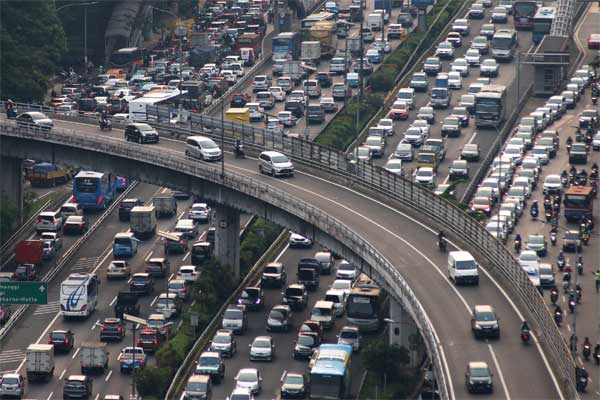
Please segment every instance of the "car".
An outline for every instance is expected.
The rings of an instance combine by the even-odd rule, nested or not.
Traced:
[[[442,137],[459,137],[461,134],[461,122],[456,116],[450,116],[443,119],[441,133]]]
[[[338,108],[338,107],[333,97],[322,97],[319,102],[319,103],[326,113],[336,112]]]
[[[469,166],[467,161],[463,160],[454,160],[449,168],[449,174],[448,176],[450,181],[457,179],[464,178],[469,178]]]
[[[473,212],[481,212],[490,217],[493,206],[493,203],[491,198],[487,196],[476,196],[472,200],[470,204],[470,210]]]
[[[259,91],[256,95],[256,101],[262,108],[266,110],[270,110],[274,108],[275,106],[275,98],[271,92],[267,91]]]
[[[587,41],[588,49],[600,49],[600,33],[591,33]]]
[[[330,73],[322,71],[323,72],[318,72],[316,76],[316,79],[318,83],[321,88],[327,88],[332,86],[333,82],[333,80]]]
[[[227,400],[255,400],[254,396],[249,388],[238,387],[234,387],[234,388],[231,393],[226,399]]]
[[[469,64],[466,58],[456,58],[451,65],[451,71],[455,71],[459,73],[460,73],[461,77],[465,77],[469,75]]]
[[[599,119],[599,114],[597,110],[593,109],[584,109],[579,115],[578,121],[579,123],[579,127],[582,128],[586,128],[591,125],[596,124]]]
[[[312,247],[312,240],[296,233],[292,232],[291,231],[289,240],[289,244],[291,248],[308,248]]]
[[[38,234],[49,231],[52,232],[59,232],[63,225],[63,219],[59,211],[44,211],[39,213],[35,221],[34,225],[35,229]]]
[[[385,152],[385,141],[383,137],[377,136],[368,136],[362,146],[370,147],[371,151],[373,157],[382,158]]]
[[[217,352],[221,353],[223,357],[227,357],[231,358],[237,350],[237,346],[234,334],[232,330],[228,329],[218,329],[213,337],[209,347],[209,351]]]
[[[581,253],[582,249],[582,244],[579,231],[577,230],[567,230],[564,234],[563,238],[562,249],[565,252],[572,252]]]
[[[236,93],[232,95],[230,102],[230,107],[235,108],[241,108],[245,107],[247,103],[248,103],[252,100],[251,99],[249,95],[245,93]]]
[[[354,73],[362,73],[363,75],[367,75],[372,73],[373,71],[373,66],[371,62],[365,57],[361,58],[359,58],[355,63],[353,69]]]
[[[252,83],[252,88],[253,92],[265,91],[269,90],[269,89],[271,85],[271,79],[269,76],[265,75],[256,75]]]
[[[456,48],[461,47],[462,45],[462,37],[461,33],[457,32],[449,32],[446,37],[446,41],[452,43],[452,45]]]
[[[251,103],[247,103],[245,107],[249,109],[250,114],[249,119],[250,117],[250,122],[255,122],[262,121],[264,117],[264,110],[260,105],[259,103],[253,102]]]
[[[414,176],[415,183],[425,186],[432,187],[435,185],[435,173],[432,167],[420,167],[415,171]]]
[[[472,308],[471,327],[473,333],[476,338],[487,337],[493,337],[499,340],[500,336],[500,329],[498,319],[495,311],[493,307],[488,305],[477,305]]]
[[[382,60],[383,58],[381,53],[380,50],[376,49],[370,49],[366,51],[365,56],[370,63],[373,64],[379,64]]]
[[[405,175],[404,174],[402,166],[402,162],[401,160],[396,158],[392,158],[387,161],[384,167],[384,169],[394,174],[401,176]]]
[[[477,36],[475,37],[474,37],[471,43],[471,49],[475,49],[478,50],[480,55],[484,55],[488,53],[489,52],[489,48],[488,39],[484,36]]]
[[[439,57],[429,57],[424,61],[423,70],[426,75],[436,75],[441,71],[442,67],[442,65]]]
[[[159,143],[159,133],[151,125],[144,123],[131,123],[126,126],[124,133],[124,137],[126,141],[131,141],[141,143]]]
[[[452,116],[458,118],[462,127],[465,127],[469,125],[469,113],[467,109],[468,108],[457,106],[459,107],[454,107],[454,108],[450,114]]]
[[[270,173],[273,177],[285,175],[289,176],[293,176],[294,172],[294,167],[290,159],[286,156],[281,153],[273,151],[264,151],[260,153],[258,160],[259,166],[258,168],[260,173]]]
[[[406,120],[409,116],[409,110],[410,108],[406,101],[400,100],[396,100],[392,105],[388,114],[388,117],[394,120]]]
[[[394,153],[394,157],[399,159],[401,160],[412,161],[414,157],[414,149],[411,143],[405,142],[400,142],[397,147]]]
[[[56,255],[57,251],[54,241],[49,241],[43,240],[42,243],[42,258],[43,260],[47,260],[51,259]]]
[[[484,8],[484,6],[480,3],[473,3],[469,9],[468,14],[468,18],[473,19],[480,19],[484,18],[485,13]]]
[[[153,257],[155,258],[150,258],[145,261],[144,271],[149,274],[153,277],[165,277],[169,275],[170,269],[170,263],[168,259],[163,257]],[[178,278],[183,279],[182,276]]]
[[[264,295],[261,287],[252,287],[250,286],[243,289],[238,298],[237,303],[245,306],[248,311],[258,310],[264,307]]]
[[[244,368],[239,370],[239,371],[235,377],[236,388],[244,388],[250,390],[252,394],[258,394],[261,392],[262,382],[262,378],[259,371],[255,368]]]
[[[417,119],[426,120],[429,124],[433,124],[435,120],[435,111],[433,107],[429,106],[424,106],[419,109],[417,115]]]
[[[463,36],[468,36],[470,33],[470,28],[469,23],[467,19],[461,19],[463,18],[459,19],[456,19],[453,23],[451,28],[453,32],[458,32]]]
[[[131,269],[129,265],[126,261],[122,260],[112,260],[107,268],[106,275],[107,280],[114,279],[128,279],[131,275]]]
[[[280,124],[284,127],[292,127],[296,125],[297,121],[297,119],[292,112],[288,111],[280,111],[277,116],[277,118]]]
[[[441,59],[452,59],[454,56],[454,47],[452,43],[446,41],[441,43],[440,43],[437,47],[435,51],[435,56],[440,58]]]
[[[349,296],[352,289],[353,282],[351,280],[340,278],[336,278],[336,279],[329,287],[329,289],[338,290],[342,291],[347,298]]]
[[[397,17],[397,23],[402,25],[402,27],[407,28],[409,28],[413,26],[413,20],[412,16],[408,13],[402,12],[400,12]]]
[[[506,23],[508,19],[508,11],[505,7],[501,6],[497,6],[499,7],[494,7],[491,14],[491,21],[494,23]]]
[[[387,39],[379,37],[375,39],[371,46],[372,48],[376,48],[381,50],[384,54],[386,54],[390,53],[392,49],[390,44]],[[388,35],[389,37],[389,33],[388,31]]]
[[[119,220],[122,221],[130,221],[130,215],[131,209],[137,206],[143,206],[144,202],[137,198],[127,198],[122,200],[119,206],[118,210]]]
[[[276,262],[271,262],[266,265],[263,269],[261,276],[261,286],[266,287],[273,286],[281,288],[286,284],[287,278],[285,267],[282,263]]]
[[[291,373],[286,370],[283,375],[281,380],[280,395],[281,399],[296,399],[298,398],[303,399],[309,396],[309,386],[308,381],[305,375],[300,373]]]
[[[100,324],[100,341],[121,341],[125,336],[125,329],[124,322],[119,318],[105,318]]]
[[[283,300],[283,304],[287,306],[292,310],[302,310],[307,306],[308,302],[308,292],[306,288],[303,284],[295,283],[287,286],[285,290],[282,292]]]
[[[352,346],[353,352],[357,352],[360,351],[361,345],[361,336],[358,327],[352,326],[345,326],[341,328],[340,333],[336,336],[338,340],[337,343],[340,344],[348,345]]]
[[[212,389],[211,384],[212,380],[211,376],[205,375],[191,375],[188,379],[183,392],[182,399],[186,400],[189,399],[208,399],[212,398]]]
[[[353,156],[355,160],[366,162],[370,162],[372,159],[372,152],[370,147],[364,146],[358,146],[355,150]]]
[[[594,135],[592,142],[592,149],[595,151],[600,151],[600,132]]]
[[[42,112],[32,111],[28,111],[20,114],[16,116],[16,122],[17,126],[22,127],[26,127],[48,131],[52,129],[54,124],[52,120]]]
[[[395,132],[394,129],[394,124],[392,119],[385,118],[381,118],[383,119],[380,119],[376,127],[377,128],[382,128],[386,136],[393,136]]]
[[[69,352],[74,346],[74,334],[69,330],[54,330],[49,333],[48,344],[52,344],[54,346],[54,350],[60,352]]]
[[[92,394],[92,378],[85,375],[71,375],[64,381],[63,392],[63,398],[89,398]]]
[[[275,305],[271,310],[268,315],[267,319],[267,323],[266,330],[270,332],[273,331],[280,331],[289,332],[291,325],[291,320],[292,312],[290,306],[286,305]]]
[[[404,133],[403,136],[403,142],[410,144],[416,147],[422,146],[425,136],[420,128],[410,126]]]
[[[548,147],[540,145],[534,145],[530,152],[530,155],[534,157],[539,159],[541,165],[547,165],[549,162],[550,156],[550,152],[548,148]]]
[[[542,257],[547,254],[547,241],[543,235],[537,234],[530,234],[525,242],[525,246],[526,250],[530,250],[535,251],[538,256]]]
[[[188,218],[198,223],[208,223],[210,219],[211,211],[210,207],[205,203],[193,203],[190,210],[188,213]]]
[[[430,131],[430,127],[427,121],[420,119],[416,119],[411,123],[411,127],[416,127],[420,129],[425,137],[429,137]]]
[[[480,35],[486,37],[487,40],[491,40],[491,39],[495,33],[495,24],[491,24],[487,23],[489,24],[483,24],[480,29]]]
[[[498,76],[498,72],[499,68],[497,61],[494,59],[486,59],[481,63],[480,68],[480,76],[496,77]]]
[[[249,358],[252,361],[272,361],[274,356],[274,350],[275,346],[273,342],[272,337],[268,336],[257,336],[252,343],[248,345],[250,347]]]
[[[431,107],[438,108],[445,108],[449,107],[452,98],[452,94],[448,87],[436,87],[431,90],[430,103]]]
[[[334,83],[332,87],[332,91],[331,91],[333,99],[337,101],[343,101],[348,98],[352,97],[352,90],[347,86],[343,83]]]
[[[34,281],[38,280],[38,272],[36,266],[32,264],[21,264],[15,269],[14,278],[15,281]]]
[[[269,91],[272,95],[275,101],[277,102],[281,102],[285,101],[286,97],[286,92],[281,87],[277,86],[270,86]]]
[[[312,332],[302,332],[298,334],[298,335],[294,343],[293,356],[294,360],[306,360],[311,358],[311,357],[318,348],[321,342],[320,337],[316,334]]]
[[[178,298],[183,301],[187,301],[190,297],[190,291],[188,291],[188,282],[182,279],[171,279],[168,283],[167,288],[167,292],[170,293],[176,294]]]
[[[188,136],[186,140],[186,146],[185,155],[203,161],[219,161],[222,157],[222,152],[218,145],[211,139],[207,137],[196,135],[198,136]]]
[[[414,89],[416,91],[427,91],[429,86],[429,82],[427,78],[427,74],[423,72],[415,72],[413,75],[409,84],[409,87]]]
[[[245,333],[248,327],[248,320],[247,316],[246,307],[242,305],[229,305],[225,312],[224,312],[221,325],[223,329],[230,329],[236,334],[241,334]]]
[[[462,80],[461,73],[457,71],[452,71],[447,74],[449,75],[448,76],[447,87],[451,89],[459,89],[459,91],[462,87]]]
[[[555,284],[555,273],[553,269],[553,265],[549,263],[539,263],[539,272],[540,284],[542,288],[547,289],[552,288]]]
[[[358,273],[356,266],[345,260],[341,260],[336,269],[336,280],[344,279],[349,280],[353,282],[357,279]]]
[[[209,376],[211,381],[218,383],[224,379],[225,375],[225,365],[224,361],[220,352],[210,351],[203,351],[200,356],[196,362],[196,366],[194,370],[194,375],[196,376],[200,375]]]
[[[473,361],[468,363],[467,367],[467,371],[465,375],[465,383],[469,393],[493,393],[493,381],[492,379],[493,375],[489,368],[487,363],[482,361]]]
[[[284,127],[283,126],[278,119],[272,118],[268,118],[266,129],[266,130],[270,132],[274,135],[283,135],[284,131]]]
[[[186,236],[181,232],[165,232],[165,235],[161,236],[164,238],[164,247],[166,255],[175,254],[183,254],[187,253],[188,249],[188,241]]]
[[[0,324],[6,324],[11,317],[13,312],[12,313],[12,308],[8,305],[0,305]],[[13,273],[8,273],[11,274]]]
[[[136,273],[130,278],[129,285],[130,291],[139,293],[148,294],[153,292],[154,286],[154,282],[150,274],[146,273]]]

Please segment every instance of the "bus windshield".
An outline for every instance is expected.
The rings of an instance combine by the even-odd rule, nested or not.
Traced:
[[[376,305],[375,300],[369,297],[363,296],[351,296],[348,306],[348,316],[356,318],[371,318],[377,315],[377,309]]]
[[[564,203],[565,207],[580,208],[587,208],[589,204],[589,199],[587,196],[583,195],[572,195],[568,194],[566,195],[565,196]]]
[[[512,38],[504,37],[494,37],[492,40],[492,46],[494,49],[505,50],[509,50],[513,47],[513,42]]]
[[[81,193],[96,193],[98,188],[99,178],[80,177],[77,178],[75,183],[77,191]]]
[[[319,395],[319,398],[334,399],[339,398],[342,382],[342,376],[324,375],[311,375],[310,383],[311,387],[311,392]]]

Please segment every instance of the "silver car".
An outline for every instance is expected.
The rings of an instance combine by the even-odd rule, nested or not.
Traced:
[[[402,160],[412,161],[414,157],[414,151],[413,147],[411,143],[400,142],[398,145],[394,154],[394,157],[399,159]]]
[[[338,339],[338,344],[348,345],[352,346],[353,351],[359,351],[361,346],[361,336],[357,327],[351,326],[344,326],[337,337]]]
[[[251,361],[272,361],[275,346],[271,337],[269,336],[258,336],[253,340],[252,344],[247,345],[250,347],[249,357]]]
[[[259,394],[261,390],[262,382],[262,378],[259,371],[255,368],[244,368],[239,370],[239,371],[235,378],[236,388],[245,388],[250,390],[252,394]]]

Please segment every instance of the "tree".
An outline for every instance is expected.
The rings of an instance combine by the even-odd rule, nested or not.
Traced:
[[[387,377],[387,381],[391,381],[400,375],[401,366],[409,364],[410,358],[407,348],[396,345],[390,345],[385,340],[379,339],[370,343],[366,346],[362,357],[366,369],[373,373],[383,382],[384,373]]]
[[[57,16],[56,9],[53,2],[23,0],[19,1],[5,2],[0,9],[0,17],[1,23],[0,40],[2,47],[0,66],[0,89],[3,98],[10,98],[17,101],[43,101],[49,87],[49,80],[55,73],[57,65],[66,49],[66,42],[63,28]]]

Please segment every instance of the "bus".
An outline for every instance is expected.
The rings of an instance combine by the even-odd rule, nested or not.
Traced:
[[[73,197],[72,202],[80,204],[83,209],[105,209],[115,196],[117,183],[114,175],[105,173],[89,171],[81,171],[74,177],[73,192]]]
[[[336,16],[334,13],[322,11],[310,15],[306,18],[301,21],[301,30],[308,30],[314,24],[318,22],[325,21],[334,21]]]
[[[347,305],[347,319],[349,324],[358,327],[360,331],[369,332],[377,331],[380,327],[384,316],[386,295],[384,291],[370,278],[362,274],[348,296]]]
[[[533,19],[536,13],[538,6],[536,1],[532,0],[515,0],[513,4],[513,14],[514,28],[517,29],[529,29],[529,30],[533,28]]]
[[[60,292],[60,310],[62,317],[87,317],[94,311],[97,305],[99,280],[96,274],[78,273],[72,273],[61,283]]]
[[[173,108],[173,112],[169,114],[169,119],[172,119],[178,112],[175,108],[179,103],[180,99],[185,99],[189,91],[169,88],[157,88],[147,92],[141,97],[136,98],[128,102],[129,112],[129,119],[132,121],[146,121],[151,118],[147,115],[147,106],[167,106]]]
[[[563,201],[565,218],[570,222],[579,222],[584,217],[588,218],[593,216],[593,203],[594,197],[593,188],[590,186],[570,186],[565,192]]]
[[[113,52],[110,58],[110,63],[114,66],[125,67],[134,64],[143,65],[145,56],[145,49],[136,47],[131,47],[129,48],[124,48],[117,50]]]
[[[491,51],[493,58],[499,61],[511,61],[516,51],[516,48],[518,44],[517,34],[514,29],[498,29],[494,34],[491,41]]]
[[[557,7],[540,7],[534,17],[533,21],[533,25],[532,40],[535,44],[539,44],[542,40],[544,36],[550,32],[552,25],[557,14]]]
[[[286,60],[299,60],[301,52],[302,34],[299,32],[282,32],[272,39],[272,61],[283,59]]]
[[[475,94],[475,116],[476,126],[481,127],[494,127],[500,130],[504,120],[506,109],[506,90],[505,86],[497,85],[484,85],[481,89],[481,91]]]
[[[325,344],[320,346],[312,360],[309,374],[310,390],[310,399],[329,399],[333,400],[346,398],[350,394],[351,376],[351,361],[352,347],[348,345],[332,344]]]

